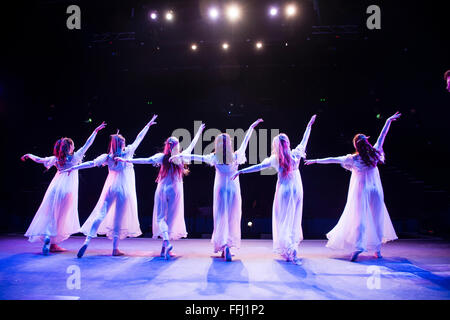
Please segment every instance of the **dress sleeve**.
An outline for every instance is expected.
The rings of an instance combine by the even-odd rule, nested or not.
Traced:
[[[107,164],[108,154],[103,154],[97,157],[97,158],[93,160],[94,162],[94,166],[98,167],[101,166],[105,166]]]
[[[155,167],[160,166],[162,165],[164,157],[164,153],[158,153],[149,158],[149,159],[151,162]]]
[[[56,164],[57,160],[58,159],[54,156],[49,156],[51,157],[46,157],[42,159],[44,160],[43,165],[47,168],[45,169],[49,169]]]
[[[262,166],[269,165],[273,168],[277,170],[278,170],[278,162],[276,157],[273,153],[271,156],[264,159],[261,163]]]
[[[243,164],[247,161],[246,157],[245,152],[236,151],[235,154],[235,158],[238,164]]]
[[[203,161],[207,164],[211,166],[215,166],[217,162],[217,160],[215,154],[216,153],[211,153],[205,156],[203,156]]]
[[[291,152],[293,156],[299,159],[302,158],[306,158],[306,154],[305,147],[301,144],[299,144],[296,148],[291,151]]]
[[[339,161],[340,161],[340,165],[345,169],[350,171],[353,169],[354,165],[354,157],[352,154],[348,154],[345,156],[338,157]]]

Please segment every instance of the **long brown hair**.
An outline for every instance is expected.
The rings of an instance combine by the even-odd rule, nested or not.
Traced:
[[[365,165],[369,167],[375,167],[379,162],[384,163],[381,153],[372,146],[368,141],[368,137],[363,134],[358,133],[354,136],[353,140],[353,144],[356,150],[356,154],[360,156]]]
[[[57,158],[57,162],[60,167],[63,167],[69,159],[69,158],[73,153],[70,152],[71,147],[74,145],[73,140],[69,138],[65,137],[56,141],[53,151],[54,156]]]
[[[286,176],[292,169],[294,165],[294,161],[291,155],[289,139],[286,134],[282,133],[274,138],[272,145],[272,154],[275,154],[278,160],[279,166],[282,170],[281,171],[282,176]]]
[[[110,136],[110,141],[108,149],[108,153],[114,158],[121,156],[122,152],[125,147],[125,138],[121,135],[117,133]]]
[[[231,164],[233,160],[233,151],[231,143],[231,137],[228,135],[230,134],[222,133],[216,137],[215,142],[215,155],[219,164]]]
[[[173,163],[168,161],[172,155],[172,151],[179,142],[177,138],[173,137],[169,137],[165,142],[164,149],[164,155],[163,159],[156,182],[159,182],[166,177],[169,173],[176,176],[181,177],[188,174],[189,172],[188,168],[183,163],[179,164]]]

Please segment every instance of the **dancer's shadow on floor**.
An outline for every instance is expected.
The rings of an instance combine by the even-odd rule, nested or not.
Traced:
[[[285,282],[284,285],[291,288],[295,289],[299,289],[304,291],[309,290],[314,293],[331,300],[337,299],[337,297],[331,293],[335,291],[333,287],[323,284],[319,286],[317,281],[316,276],[313,272],[308,272],[308,260],[302,259],[301,265],[297,265],[291,262],[288,262],[284,260],[276,259],[274,262],[276,266],[279,266],[284,271],[294,276],[299,281],[293,281]],[[311,297],[312,299],[316,299],[316,297]]]
[[[234,260],[231,262],[226,262],[223,258],[213,257],[207,275],[207,287],[203,289],[199,289],[198,293],[202,295],[213,295],[224,294],[231,285],[239,284],[239,291],[249,286],[249,278],[248,271],[240,260]]]
[[[372,257],[362,256],[362,259],[358,258],[356,262],[351,263],[357,263],[363,265],[384,267],[393,271],[398,272],[409,273],[431,282],[442,287],[447,291],[450,290],[450,277],[443,277],[435,274],[416,265],[407,259],[402,257],[393,257],[377,259]]]

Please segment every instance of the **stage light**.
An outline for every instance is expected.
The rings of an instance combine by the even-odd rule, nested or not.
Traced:
[[[233,4],[228,7],[226,11],[227,16],[230,21],[233,22],[239,19],[241,15],[241,11],[239,7],[237,5]]]
[[[225,43],[222,44],[222,48],[225,50],[227,50],[229,48],[229,44],[225,42]]]
[[[172,11],[168,11],[165,16],[166,18],[166,20],[171,21],[172,21],[174,16]]]
[[[278,8],[274,7],[271,7],[269,11],[270,16],[272,16],[273,17],[278,15]]]
[[[261,43],[260,41],[256,43],[256,47],[257,49],[261,49],[263,46],[262,41]]]
[[[217,8],[210,8],[209,11],[209,16],[212,20],[216,20],[218,18],[219,14],[219,12]]]
[[[251,227],[252,227],[253,223],[250,221],[249,223],[248,221],[248,226]]]
[[[286,6],[286,10],[285,11],[287,16],[290,17],[295,16],[297,12],[297,8],[294,4],[290,4]]]
[[[152,12],[150,13],[150,17],[152,20],[156,20],[157,18],[157,13],[156,12]]]
[[[191,47],[192,50],[195,51],[197,50],[197,45],[196,44],[192,44]]]

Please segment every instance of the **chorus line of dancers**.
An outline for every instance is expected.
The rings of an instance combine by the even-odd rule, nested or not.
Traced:
[[[214,228],[211,241],[215,252],[227,261],[232,261],[231,248],[240,249],[241,235],[241,194],[239,175],[274,168],[278,175],[272,211],[273,250],[287,261],[301,265],[301,260],[298,256],[298,247],[303,238],[302,227],[303,189],[299,168],[302,157],[306,165],[319,164],[338,164],[351,172],[351,176],[346,205],[337,225],[326,235],[328,239],[326,246],[333,249],[345,249],[351,252],[350,260],[355,261],[360,253],[373,250],[375,258],[381,258],[381,244],[397,239],[397,237],[384,202],[383,190],[377,165],[385,161],[383,145],[391,124],[402,115],[397,112],[387,120],[375,144],[371,145],[369,137],[363,134],[356,134],[352,140],[356,152],[344,156],[319,159],[306,159],[306,148],[316,116],[311,117],[299,145],[292,149],[287,135],[282,133],[273,138],[271,155],[259,164],[242,169],[237,168],[246,162],[246,149],[254,128],[264,120],[259,119],[250,126],[240,147],[234,152],[229,134],[221,133],[215,139],[215,151],[207,155],[191,154],[205,127],[201,125],[191,143],[185,150],[181,150],[178,139],[172,136],[165,141],[163,151],[147,158],[133,158],[135,152],[151,126],[156,124],[155,114],[138,135],[133,143],[127,145],[124,137],[118,132],[110,136],[108,152],[99,156],[92,161],[82,162],[84,155],[95,139],[97,133],[106,126],[104,122],[96,128],[83,146],[74,153],[74,142],[69,138],[61,138],[55,143],[53,156],[42,158],[26,153],[21,160],[29,159],[42,164],[48,169],[55,165],[57,171],[45,194],[41,204],[25,234],[31,242],[43,241],[43,253],[67,251],[58,245],[75,233],[81,232],[87,236],[77,255],[79,259],[84,255],[92,238],[105,234],[113,243],[112,256],[125,255],[119,249],[119,240],[129,237],[137,237],[142,234],[139,223],[135,183],[134,164],[149,164],[159,167],[154,201],[152,231],[154,239],[162,238],[161,257],[168,259],[174,255],[172,241],[187,237],[184,215],[183,179],[188,172],[188,165],[193,161],[201,161],[215,168],[213,207]],[[78,200],[78,170],[107,165],[109,172],[97,204],[84,224],[80,227],[77,208]]]

